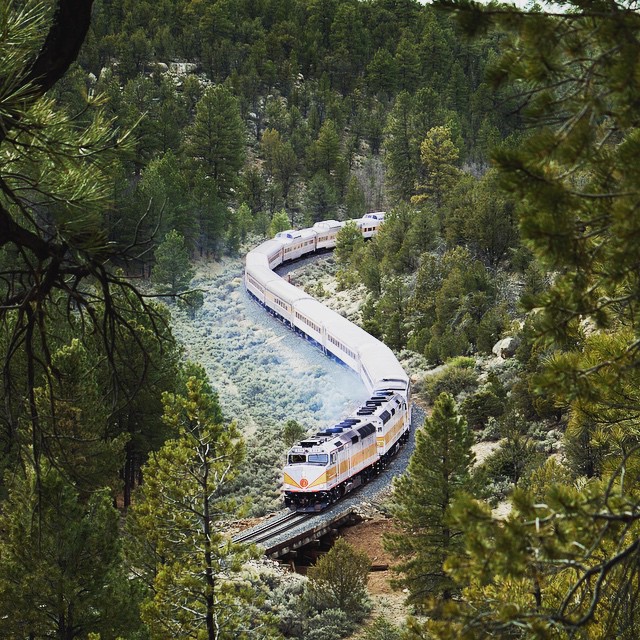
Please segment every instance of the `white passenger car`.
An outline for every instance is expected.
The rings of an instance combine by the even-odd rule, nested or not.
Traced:
[[[331,249],[335,247],[338,233],[343,226],[343,223],[335,220],[326,220],[328,221],[319,222],[314,224],[313,229],[317,233],[316,244],[316,250],[327,249]]]

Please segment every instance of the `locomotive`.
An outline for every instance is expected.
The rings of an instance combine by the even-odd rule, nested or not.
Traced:
[[[247,292],[269,312],[303,337],[318,346],[325,354],[352,369],[359,375],[371,397],[354,413],[335,425],[302,440],[289,450],[283,473],[284,504],[295,511],[308,512],[320,511],[378,473],[408,437],[411,421],[411,392],[409,378],[390,349],[380,341],[274,273],[273,269],[287,261],[294,260],[314,252],[335,247],[337,235],[345,222],[326,220],[306,229],[284,231],[253,249],[246,255],[244,280]],[[374,212],[354,221],[365,239],[372,237],[384,221],[384,212]]]

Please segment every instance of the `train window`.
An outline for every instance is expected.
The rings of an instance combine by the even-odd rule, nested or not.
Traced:
[[[319,464],[324,465],[328,464],[328,454],[308,454],[308,463],[313,464]]]
[[[331,464],[335,464],[337,459],[337,454],[335,453],[331,453],[330,456],[330,462]]]
[[[291,454],[288,458],[288,462],[290,465],[294,464],[298,464],[305,463],[306,461],[306,455],[304,454]]]

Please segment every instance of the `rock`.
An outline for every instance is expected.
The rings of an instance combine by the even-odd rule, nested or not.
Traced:
[[[496,343],[492,349],[492,351],[497,357],[508,358],[513,356],[520,342],[517,338],[513,337],[506,337]]]
[[[195,63],[185,62],[172,62],[169,64],[169,68],[173,74],[174,73],[178,75],[185,75],[196,72],[197,66]]]

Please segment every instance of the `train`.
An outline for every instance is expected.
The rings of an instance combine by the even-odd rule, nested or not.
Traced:
[[[381,471],[409,436],[411,421],[411,392],[410,379],[391,350],[383,343],[276,274],[273,270],[282,264],[316,252],[334,249],[339,230],[349,221],[326,220],[304,229],[283,231],[248,252],[245,259],[244,283],[247,292],[271,314],[333,359],[353,370],[361,379],[369,394],[369,399],[353,413],[334,425],[304,438],[288,451],[283,473],[283,493],[285,505],[295,511],[312,513],[321,511]],[[384,222],[384,212],[371,212],[353,221],[365,239],[373,237]]]

